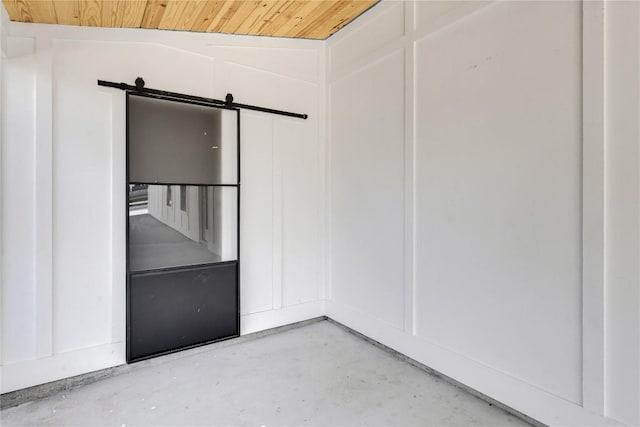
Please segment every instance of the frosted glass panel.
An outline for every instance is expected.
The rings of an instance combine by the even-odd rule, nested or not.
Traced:
[[[129,187],[129,251],[130,271],[134,272],[237,260],[237,187],[165,185],[130,185]],[[183,200],[186,206],[182,206]]]
[[[238,157],[237,111],[129,94],[128,105],[129,181],[137,183],[208,184],[237,184],[238,175],[237,170]]]

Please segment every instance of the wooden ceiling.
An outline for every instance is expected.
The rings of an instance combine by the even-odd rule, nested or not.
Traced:
[[[346,25],[380,0],[106,0],[2,0],[12,21],[83,26],[119,28],[123,27],[255,35],[315,39],[325,39]]]

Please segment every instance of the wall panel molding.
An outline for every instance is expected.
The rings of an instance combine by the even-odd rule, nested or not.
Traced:
[[[525,415],[550,426],[575,426],[622,427],[624,424],[583,409],[580,405],[568,401],[512,376],[424,338],[416,338],[394,328],[377,318],[340,302],[332,300],[326,302],[326,315],[331,318],[425,365],[430,368],[488,396]]]
[[[577,101],[580,115],[581,142],[579,178],[580,254],[580,274],[579,287],[582,297],[579,306],[580,323],[577,338],[580,347],[578,366],[580,372],[578,394],[564,420],[569,423],[582,418],[583,422],[617,425],[614,420],[605,417],[605,250],[605,110],[606,98],[604,88],[605,70],[605,21],[603,1],[573,2],[581,11],[582,28],[579,36],[581,56],[579,85],[581,96]],[[420,76],[415,64],[417,43],[443,36],[445,31],[474,31],[467,23],[477,22],[481,14],[490,13],[510,2],[438,2],[439,13],[426,14],[427,7],[433,7],[435,2],[405,2],[405,33],[386,38],[372,49],[365,49],[361,52],[350,52],[349,38],[377,37],[378,28],[376,22],[382,22],[393,6],[380,7],[363,16],[356,26],[347,29],[328,41],[327,99],[329,112],[336,108],[332,93],[347,79],[359,74],[363,75],[376,63],[399,49],[406,49],[405,121],[405,266],[405,328],[404,333],[384,333],[380,335],[381,342],[418,351],[419,345],[410,344],[416,313],[414,301],[415,278],[411,277],[416,267],[414,234],[416,225],[415,208],[416,187],[415,128],[416,79]],[[382,320],[377,316],[367,317],[358,309],[341,310],[342,299],[336,300],[336,278],[333,272],[329,279],[329,286],[333,289],[327,305],[327,314],[339,320],[342,314],[348,327],[361,326],[365,335],[377,328],[369,328],[368,323]],[[554,424],[559,422],[546,416],[541,406],[529,414]],[[337,184],[331,181],[334,173],[329,165],[327,174],[330,192],[334,192]],[[334,125],[330,123],[329,140],[333,142],[336,138]],[[327,204],[328,213],[335,211],[335,207]],[[549,393],[548,399],[564,399]],[[329,220],[331,227],[335,221],[331,214]],[[329,263],[328,272],[336,267]],[[531,67],[540,66],[532,60]]]
[[[604,1],[585,1],[583,5],[583,82],[582,115],[583,137],[582,179],[583,183],[582,218],[582,231],[583,256],[582,265],[583,295],[583,323],[582,327],[583,339],[583,395],[582,400],[585,408],[598,414],[604,415],[604,314],[605,294],[604,271],[604,153],[605,142],[604,127],[604,104],[605,100],[604,85]]]
[[[436,1],[431,4],[421,1],[414,1],[414,19],[412,19],[414,33],[412,35],[413,40],[418,40],[457,23],[476,12],[494,4],[498,4],[499,1],[478,0],[466,1]]]
[[[4,48],[6,44],[6,38],[7,16],[6,10],[0,9],[0,100],[2,99],[2,83],[3,67],[2,62],[5,55]],[[2,336],[3,332],[2,323],[2,315],[0,315],[0,367],[2,364],[3,355],[2,346]],[[0,197],[0,241],[1,243],[3,238],[2,221],[2,201]],[[2,187],[2,151],[0,148],[0,190]],[[2,106],[0,101],[0,139],[2,134],[2,125],[1,114]],[[0,243],[0,269],[2,265],[3,253],[2,246]],[[0,286],[0,309],[2,306],[2,286]],[[0,283],[2,283],[2,273],[0,270]]]
[[[325,172],[327,169],[327,153],[329,144],[327,142],[328,129],[327,116],[327,88],[326,81],[327,63],[326,58],[327,54],[326,45],[323,44],[322,48],[317,52],[319,68],[318,113],[319,115],[317,124],[318,134],[318,190],[321,197],[318,201],[320,204],[317,251],[319,259],[318,268],[318,279],[319,291],[318,298],[321,300],[327,300],[328,289],[327,270],[328,266],[327,247],[329,246],[328,231],[328,214],[327,205],[329,185],[327,183],[327,175]]]
[[[119,342],[100,345],[58,354],[52,357],[22,361],[2,366],[2,376],[0,380],[0,392],[4,393],[77,375],[123,364],[125,360],[125,342]]]
[[[273,223],[273,293],[272,308],[277,311],[283,307],[283,266],[284,262],[283,257],[283,171],[282,146],[281,142],[276,140],[275,135],[275,121],[273,118],[271,128],[273,145],[272,148],[273,174],[272,178],[273,186],[273,211],[272,213]]]
[[[415,237],[416,219],[415,201],[416,197],[416,125],[415,103],[416,91],[415,42],[404,46],[405,71],[404,114],[405,123],[404,138],[404,257],[405,264],[404,277],[405,300],[404,305],[404,331],[411,335],[416,335],[416,306],[415,302],[416,292],[416,241]],[[405,4],[404,28],[412,28],[415,17],[415,4]]]
[[[53,138],[52,132],[53,126],[53,82],[52,72],[53,44],[51,39],[36,38],[36,183],[35,205],[36,219],[35,231],[36,235],[35,249],[36,255],[36,352],[38,358],[50,356],[53,350],[53,220]]]
[[[332,230],[331,249],[332,298],[346,301],[362,310],[375,312],[386,322],[404,330],[406,324],[405,309],[407,293],[404,279],[410,280],[404,255],[407,243],[405,234],[406,214],[405,208],[406,158],[407,135],[405,79],[406,75],[406,49],[399,47],[392,52],[330,83],[331,161],[332,200],[331,223]]]
[[[640,1],[605,1],[605,194],[605,305],[605,414],[629,425],[640,426]]]
[[[257,149],[243,191],[243,206],[252,206],[253,212],[241,211],[253,228],[243,228],[243,249],[253,248],[247,259],[259,260],[254,265],[242,263],[241,292],[246,302],[241,318],[243,334],[324,314],[321,264],[324,198],[321,173],[324,144],[325,115],[324,100],[325,51],[323,42],[120,29],[103,29],[10,23],[2,48],[11,58],[3,58],[3,106],[15,106],[1,115],[13,121],[12,129],[3,129],[2,152],[12,158],[3,158],[2,226],[5,263],[12,262],[13,270],[3,268],[2,301],[2,393],[123,362],[124,352],[99,349],[124,347],[125,319],[124,235],[125,225],[124,149],[125,105],[122,91],[97,87],[96,79],[132,82],[136,76],[143,76],[150,87],[217,98],[233,92],[235,100],[306,112],[310,119],[278,119],[278,132],[274,131],[273,115],[242,112],[242,141]],[[269,129],[267,142],[261,137],[267,121]],[[21,163],[20,167],[3,168],[7,162]],[[75,361],[87,355],[92,363]],[[10,182],[13,191],[3,191]],[[244,286],[242,276],[251,281]],[[269,161],[261,159],[266,151]],[[67,363],[77,365],[68,370]]]
[[[36,174],[35,168],[36,148],[36,122],[35,90],[36,74],[35,38],[8,37],[2,72],[2,133],[0,137],[2,156],[2,187],[0,193],[2,200],[2,265],[0,269],[2,284],[2,305],[0,312],[2,319],[2,363],[10,363],[20,360],[35,358],[37,337],[35,304],[36,300],[35,235],[36,214],[35,210]],[[19,141],[18,145],[5,143],[11,140]],[[11,282],[18,286],[10,286]]]
[[[329,63],[332,73],[345,74],[352,67],[354,62],[359,62],[363,59],[369,57],[391,42],[393,44],[404,36],[407,28],[412,26],[407,26],[405,10],[412,9],[408,2],[386,2],[376,6],[376,14],[369,14],[359,17],[358,25],[356,29],[343,35],[340,31],[331,42],[332,49],[327,50]],[[369,28],[376,28],[371,32]]]
[[[279,310],[272,310],[248,314],[241,316],[241,335],[245,335],[251,333],[267,329],[286,325],[297,322],[322,316],[325,314],[325,301],[313,301],[310,302],[283,307]]]
[[[125,168],[126,162],[126,133],[125,116],[126,106],[125,97],[120,93],[109,90],[103,90],[111,103],[111,165],[112,169],[111,188],[111,201],[113,208],[111,223],[111,263],[112,267],[111,274],[111,307],[109,324],[111,324],[111,342],[120,342],[126,339],[126,293],[121,284],[126,281],[126,260],[124,255],[126,250],[126,239],[122,231],[126,226],[125,213],[128,208],[126,204],[126,177],[122,172]]]

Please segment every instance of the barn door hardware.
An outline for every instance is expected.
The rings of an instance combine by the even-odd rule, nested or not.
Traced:
[[[309,115],[262,107],[234,102],[233,94],[227,94],[225,101],[221,100],[161,90],[156,89],[146,88],[144,80],[139,76],[135,81],[135,87],[122,82],[119,83],[102,80],[98,80],[97,83],[100,86],[122,89],[121,90],[160,96],[167,98],[179,99],[209,105],[232,108],[237,108],[262,112],[279,115],[303,119],[307,119]]]

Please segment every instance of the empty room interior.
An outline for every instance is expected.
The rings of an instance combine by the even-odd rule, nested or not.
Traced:
[[[493,1],[365,0],[1,0],[0,5],[0,425],[401,426],[640,426],[640,0]]]

